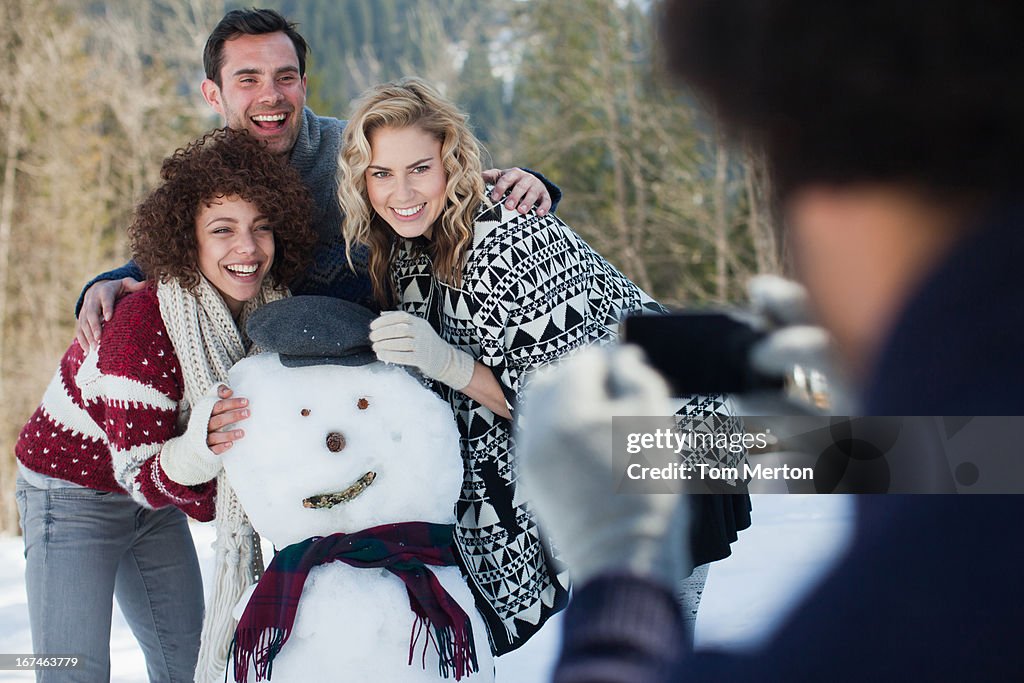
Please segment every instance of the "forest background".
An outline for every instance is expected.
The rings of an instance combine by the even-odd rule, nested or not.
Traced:
[[[265,0],[256,5],[275,8],[294,21],[310,44],[308,104],[319,114],[346,118],[350,101],[370,84],[416,74],[435,84],[466,109],[494,167],[525,166],[541,171],[561,187],[565,195],[557,214],[638,284],[667,305],[682,306],[743,300],[743,284],[751,274],[780,270],[764,167],[750,151],[727,146],[720,131],[658,69],[649,0]],[[75,302],[86,280],[129,259],[125,232],[134,206],[156,183],[162,158],[220,121],[201,99],[202,50],[209,32],[226,10],[251,4],[217,0],[0,0],[0,269],[0,532],[16,532],[14,441],[42,394],[73,334]]]

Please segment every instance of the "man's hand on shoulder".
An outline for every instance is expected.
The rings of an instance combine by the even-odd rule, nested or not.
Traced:
[[[524,214],[536,207],[537,215],[543,216],[550,210],[552,202],[551,197],[543,181],[534,175],[519,168],[506,169],[508,170],[490,169],[483,172],[483,177],[486,182],[494,185],[491,196],[492,201],[499,202],[504,196],[504,204],[506,208]]]
[[[146,283],[128,277],[115,280],[102,280],[92,285],[85,294],[77,322],[75,332],[77,340],[84,351],[88,353],[92,345],[99,343],[103,323],[111,319],[116,301],[125,295],[142,289]]]

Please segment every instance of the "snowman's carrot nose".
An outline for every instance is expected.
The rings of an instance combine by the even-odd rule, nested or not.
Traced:
[[[332,452],[339,452],[344,449],[346,442],[344,436],[339,432],[330,432],[326,438],[326,444],[328,449]]]

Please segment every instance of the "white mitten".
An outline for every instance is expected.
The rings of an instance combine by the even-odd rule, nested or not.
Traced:
[[[427,376],[442,382],[458,390],[465,388],[472,378],[475,362],[472,356],[455,348],[441,338],[425,319],[405,312],[392,311],[384,313],[370,324],[370,338],[373,350],[381,361],[414,367]]]
[[[599,574],[621,572],[648,577],[674,590],[675,584],[691,570],[688,543],[688,509],[682,496],[671,494],[616,494],[616,485],[624,473],[613,471],[612,416],[664,416],[673,414],[666,385],[659,375],[644,363],[640,349],[628,346],[614,348],[590,348],[539,374],[526,388],[517,425],[516,442],[525,494],[537,511],[541,525],[550,533],[576,582],[580,584]]]

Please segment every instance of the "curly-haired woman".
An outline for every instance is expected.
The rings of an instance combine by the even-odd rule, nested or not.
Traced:
[[[490,203],[480,173],[480,146],[457,107],[420,80],[410,79],[371,88],[360,100],[346,130],[340,161],[340,192],[346,240],[370,245],[369,272],[382,311],[398,306],[371,324],[372,346],[380,359],[418,368],[452,404],[460,428],[465,469],[464,487],[457,509],[456,542],[498,655],[518,647],[567,602],[565,567],[550,555],[527,502],[517,489],[511,415],[526,382],[535,370],[583,346],[615,340],[621,317],[634,311],[664,312],[661,307],[553,215],[521,214]],[[716,398],[696,400],[690,410],[708,411]]]
[[[22,431],[15,449],[20,468],[17,496],[25,542],[27,590],[34,652],[75,654],[82,660],[77,669],[60,672],[61,680],[102,681],[109,680],[109,638],[114,595],[145,653],[150,680],[192,681],[203,614],[203,587],[186,515],[205,522],[221,512],[217,481],[221,455],[243,431],[218,431],[248,416],[243,402],[220,385],[231,365],[246,354],[248,341],[240,330],[247,314],[264,303],[288,295],[284,285],[302,271],[315,238],[310,226],[311,202],[299,176],[244,131],[217,130],[177,151],[163,163],[161,184],[137,208],[129,232],[133,255],[151,277],[148,287],[121,299],[98,344],[87,356],[73,340],[39,406]]]

